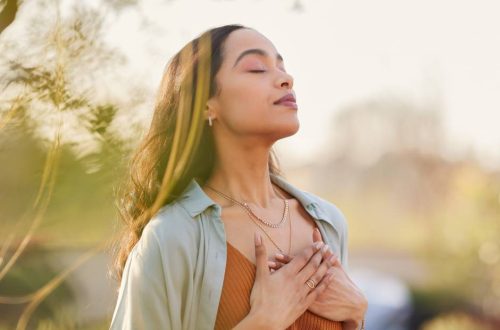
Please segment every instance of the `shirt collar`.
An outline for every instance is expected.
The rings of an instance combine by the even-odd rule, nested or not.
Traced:
[[[180,202],[192,217],[195,217],[213,205],[218,209],[221,207],[207,195],[196,180],[193,178],[188,185],[180,197]],[[319,203],[310,196],[290,183],[280,176],[272,173],[270,173],[270,177],[273,182],[296,198],[311,215],[316,218],[325,218]],[[314,214],[313,209],[315,209],[319,214]]]

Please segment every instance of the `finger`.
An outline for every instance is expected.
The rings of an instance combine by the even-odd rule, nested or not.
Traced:
[[[296,256],[294,256],[292,260],[282,268],[285,268],[289,271],[294,275],[298,274],[309,262],[309,261],[317,251],[319,251],[324,244],[321,242],[317,242],[302,250],[303,251]],[[319,267],[319,261],[318,264]]]
[[[327,259],[328,260],[333,254],[334,256],[333,250],[329,248],[328,248],[326,252],[323,255],[323,259]]]
[[[269,269],[270,268],[274,270],[277,270],[284,266],[286,264],[280,263],[282,262],[280,262],[272,261],[268,262]]]
[[[292,257],[288,255],[284,255],[280,253],[276,253],[278,254],[275,254],[275,259],[281,261],[279,262],[287,263],[291,261],[292,259]]]
[[[314,274],[313,274],[305,281],[310,280],[315,284],[313,285],[318,285],[328,273],[332,272],[333,268],[330,259],[325,259],[323,258],[321,263]]]
[[[277,268],[275,269],[278,269],[284,266],[285,264],[286,263],[276,262],[276,266]]]
[[[265,244],[263,244],[261,235],[257,232],[255,232],[254,237],[255,248],[256,266],[256,280],[260,278],[264,278],[267,275],[269,275],[269,269],[267,265],[267,253],[266,249]]]
[[[341,265],[340,261],[336,255],[332,253],[332,255],[327,259],[329,263],[332,267],[340,267],[341,269]]]
[[[330,250],[328,245],[326,243],[321,249],[322,254],[323,258],[323,259],[327,259],[326,256],[326,255]]]
[[[303,268],[297,275],[297,280],[298,280],[303,283],[305,283],[312,275],[316,273],[318,269],[319,269],[322,262],[322,252],[320,248],[313,256],[312,256],[308,262]],[[315,282],[318,283],[318,281]]]
[[[333,272],[327,272],[320,282],[319,283],[315,288],[310,290],[310,291],[307,295],[305,301],[306,305],[308,306],[313,303],[320,294],[323,293],[328,286],[333,280],[334,276],[333,277]]]
[[[322,241],[323,241],[322,238],[321,234],[318,228],[316,226],[315,229],[313,231],[313,242]]]
[[[289,263],[293,258],[292,256],[286,255],[280,253],[276,253],[274,257],[275,257],[275,259],[282,263]],[[331,257],[334,254],[327,244],[325,244],[322,249],[323,257],[323,259],[327,259]]]
[[[332,250],[328,248],[326,252],[323,255],[323,259],[328,261],[331,267],[332,266],[342,266],[338,257]]]

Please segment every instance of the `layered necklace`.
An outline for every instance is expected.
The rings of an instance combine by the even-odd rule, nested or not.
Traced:
[[[284,201],[284,209],[283,214],[281,220],[277,223],[273,223],[261,218],[254,213],[246,202],[240,202],[209,186],[205,185],[208,188],[212,190],[224,198],[229,200],[234,203],[242,207],[247,213],[253,222],[260,228],[273,244],[280,252],[281,254],[285,254],[290,255],[291,248],[292,242],[291,240],[292,232],[291,222],[289,212],[289,207],[288,200],[284,198],[281,199]],[[289,242],[288,251],[286,254],[275,242],[260,223],[268,227],[273,228],[279,228],[283,226],[286,220],[288,216],[289,222]],[[277,195],[279,195],[276,190],[273,184],[273,189]],[[255,221],[256,218],[259,222]]]

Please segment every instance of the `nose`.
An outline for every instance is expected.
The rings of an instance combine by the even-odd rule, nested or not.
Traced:
[[[293,87],[293,78],[289,73],[281,71],[281,73],[279,77],[278,78],[277,83],[280,88],[287,87],[285,88],[292,89]]]

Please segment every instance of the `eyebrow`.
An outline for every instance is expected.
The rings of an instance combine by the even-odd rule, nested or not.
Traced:
[[[255,54],[266,57],[269,57],[269,55],[265,50],[257,48],[252,48],[254,49],[248,49],[244,51],[239,55],[234,64],[233,67],[234,68],[243,57],[250,54]],[[283,62],[283,58],[279,53],[277,54],[276,55],[276,59]]]

